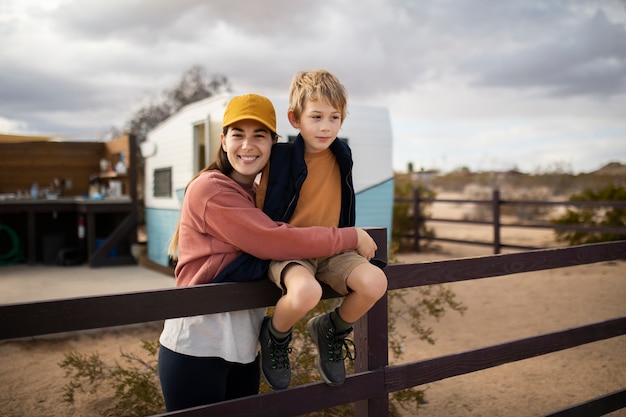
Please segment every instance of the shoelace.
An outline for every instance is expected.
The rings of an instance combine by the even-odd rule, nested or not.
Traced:
[[[333,329],[329,329],[325,336],[329,354],[329,361],[336,362],[343,361],[347,358],[353,361],[356,359],[356,348],[353,341],[344,337],[336,336],[334,333]]]
[[[270,349],[270,356],[272,365],[272,369],[289,369],[290,365],[288,356],[292,351],[288,341],[280,344],[270,341],[269,345]]]

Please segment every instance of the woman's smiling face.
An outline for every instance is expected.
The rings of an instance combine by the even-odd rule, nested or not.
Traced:
[[[226,152],[228,159],[234,170],[230,176],[236,181],[243,184],[251,184],[267,163],[269,159],[273,142],[272,135],[268,128],[261,123],[251,119],[247,119],[236,122],[229,126],[228,130],[226,135],[221,134],[221,144],[224,151]]]

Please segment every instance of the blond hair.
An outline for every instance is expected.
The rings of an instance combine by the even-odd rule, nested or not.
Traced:
[[[300,120],[301,115],[307,101],[327,100],[329,104],[341,113],[341,121],[343,122],[347,115],[347,91],[343,85],[336,76],[325,70],[316,70],[314,71],[303,71],[296,74],[291,82],[289,94],[289,110],[292,111],[296,120]]]

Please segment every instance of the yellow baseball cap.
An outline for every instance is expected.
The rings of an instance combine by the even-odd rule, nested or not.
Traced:
[[[222,126],[223,128],[241,120],[250,119],[260,122],[273,132],[276,132],[276,116],[274,106],[268,98],[255,94],[246,94],[244,95],[236,96],[232,98],[225,109]]]

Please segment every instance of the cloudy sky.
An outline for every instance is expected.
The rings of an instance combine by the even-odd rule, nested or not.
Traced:
[[[419,168],[438,168],[446,171],[466,166],[473,170],[518,169],[528,172],[562,169],[576,173],[592,171],[611,161],[626,163],[626,0],[326,0],[310,1],[288,0],[0,0],[0,133],[32,133],[86,136],[105,131],[111,126],[122,127],[136,109],[166,89],[172,88],[187,69],[200,64],[210,74],[223,74],[229,79],[234,91],[286,96],[291,77],[299,70],[325,68],[336,74],[348,88],[350,102],[388,107],[393,127],[393,163],[396,170],[405,170],[409,161]]]

